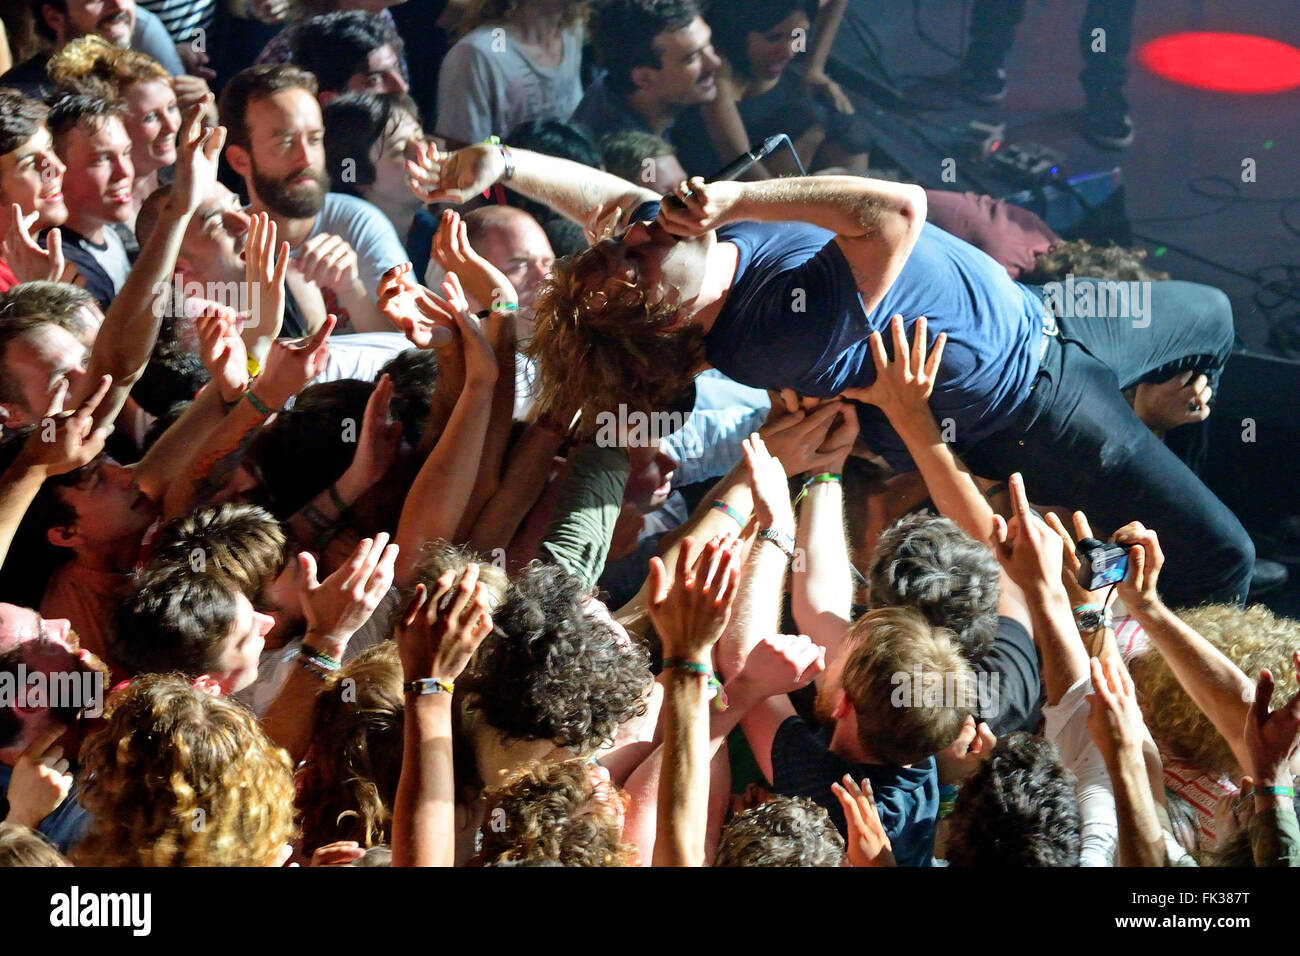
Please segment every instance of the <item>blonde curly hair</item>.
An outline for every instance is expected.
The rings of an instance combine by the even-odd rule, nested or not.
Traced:
[[[106,87],[118,96],[136,82],[157,81],[172,85],[172,77],[156,60],[136,50],[116,48],[97,35],[88,35],[72,41],[52,56],[46,68],[52,81],[59,86],[84,86],[88,84],[101,90]]]
[[[80,754],[85,784],[80,800],[94,819],[88,834],[73,852],[74,864],[91,866],[270,866],[294,836],[292,764],[287,753],[270,742],[254,716],[235,702],[203,693],[179,675],[149,675],[137,678],[109,701],[105,726],[85,740]]]
[[[482,24],[505,22],[520,16],[520,8],[528,6],[529,0],[471,0],[454,29],[458,39]],[[569,0],[560,21],[561,29],[585,23],[589,12],[588,0]]]
[[[1161,655],[1153,649],[1129,661],[1138,701],[1147,725],[1161,749],[1203,771],[1236,774],[1239,768],[1231,747],[1184,690]],[[1276,681],[1271,706],[1276,707],[1295,693],[1297,688],[1291,652],[1300,648],[1300,621],[1275,615],[1262,604],[1244,608],[1218,603],[1178,612],[1180,619],[1228,657],[1253,683],[1262,668],[1268,667]]]
[[[563,866],[635,866],[636,847],[621,840],[621,825],[616,800],[626,805],[625,794],[608,784],[613,796],[602,795],[591,763],[581,758],[549,763],[533,762],[506,775],[499,786],[483,791],[485,805],[481,852],[475,862],[483,864],[525,861],[555,861]]]

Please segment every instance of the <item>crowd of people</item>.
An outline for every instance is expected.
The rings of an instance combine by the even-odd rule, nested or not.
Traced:
[[[866,176],[872,136],[826,65],[846,1],[458,0],[420,5],[356,0],[31,0],[0,96],[0,865],[711,866],[1300,866],[1292,774],[1300,759],[1300,624],[1247,604],[1256,556],[1244,528],[1198,478],[1211,404],[1234,339],[1227,296],[1152,270],[1139,251],[1063,240],[1034,215],[983,195],[937,192]],[[1053,307],[1065,278],[1082,290],[1125,281],[1151,290],[1141,319]],[[794,145],[731,183],[703,179],[752,142],[782,132]]]

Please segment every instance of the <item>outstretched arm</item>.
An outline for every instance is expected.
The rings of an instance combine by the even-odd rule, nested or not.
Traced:
[[[122,287],[109,308],[90,356],[88,373],[68,398],[75,406],[96,390],[103,375],[113,376],[113,386],[95,411],[95,425],[113,422],[133,387],[142,375],[155,346],[182,239],[194,211],[216,177],[217,161],[226,135],[223,126],[205,130],[201,124],[202,104],[189,110],[179,141],[176,179],[155,228]]]
[[[463,202],[499,182],[529,198],[542,203],[583,225],[598,207],[620,206],[625,216],[642,203],[661,199],[654,192],[604,172],[568,160],[520,149],[508,149],[513,171],[507,180],[507,150],[500,147],[482,144],[473,145],[449,154],[440,153],[431,143],[418,162],[408,161],[412,190],[426,202]]]
[[[706,184],[698,176],[680,185],[677,194],[682,204],[662,203],[658,220],[670,233],[680,236],[697,236],[731,222],[744,221],[776,222],[793,221],[807,222],[836,233],[835,241],[851,269],[868,314],[877,307],[897,277],[925,225],[927,202],[922,187],[851,176],[812,176],[751,183],[720,182]]]

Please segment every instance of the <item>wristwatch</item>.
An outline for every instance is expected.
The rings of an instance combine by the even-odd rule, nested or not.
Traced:
[[[788,560],[793,560],[794,556],[795,539],[792,535],[786,532],[771,528],[766,528],[758,531],[757,538],[771,542],[785,554]]]
[[[1113,617],[1108,610],[1087,610],[1078,614],[1075,620],[1080,633],[1089,633],[1104,629],[1113,629]]]

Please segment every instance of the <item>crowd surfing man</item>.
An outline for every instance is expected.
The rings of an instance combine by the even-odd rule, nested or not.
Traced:
[[[1134,517],[1167,531],[1172,601],[1245,600],[1254,561],[1254,547],[1238,520],[1134,414],[1120,390],[1196,368],[1214,385],[1231,348],[1232,322],[1228,299],[1216,289],[1179,282],[1152,283],[1146,313],[1079,319],[1067,308],[1056,318],[1043,291],[1011,280],[1004,269],[982,252],[926,223],[926,198],[921,187],[856,177],[823,176],[749,183],[688,181],[668,201],[642,187],[570,161],[495,145],[474,145],[445,156],[430,150],[412,170],[412,186],[427,200],[462,201],[499,182],[586,225],[594,247],[560,263],[538,298],[538,327],[529,350],[539,363],[543,405],[584,408],[586,418],[621,405],[647,412],[669,408],[699,372],[712,367],[749,386],[794,390],[811,398],[858,397],[875,379],[868,339],[901,313],[910,332],[924,321],[945,355],[931,407],[973,472],[994,478],[1019,470],[1045,502],[1069,501],[1109,532]],[[878,408],[858,406],[862,441],[897,470],[915,470],[902,443]],[[1099,281],[1079,277],[1076,289]]]

